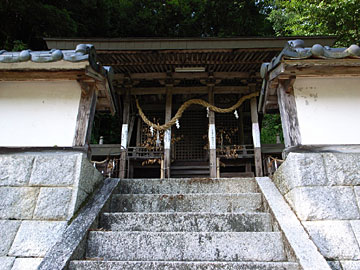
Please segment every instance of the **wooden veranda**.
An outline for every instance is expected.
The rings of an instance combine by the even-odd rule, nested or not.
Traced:
[[[173,127],[158,135],[156,129],[151,136],[149,128],[139,116],[135,101],[137,99],[146,116],[151,120],[162,124],[169,121],[184,102],[194,98],[204,100],[221,108],[231,107],[240,97],[260,91],[262,80],[259,74],[261,63],[269,61],[281,52],[288,38],[231,38],[227,39],[212,38],[204,39],[46,39],[48,47],[66,49],[76,43],[92,43],[96,47],[98,60],[104,66],[112,66],[114,70],[114,87],[118,96],[122,121],[122,136],[121,145],[114,146],[120,154],[120,178],[126,177],[150,175],[147,170],[157,168],[161,177],[182,176],[180,172],[188,170],[190,174],[214,177],[235,175],[240,172],[246,173],[253,172],[258,176],[263,175],[257,101],[255,97],[247,101],[234,112],[225,114],[219,114],[198,105],[190,107],[179,120],[180,129]],[[333,39],[324,37],[314,38],[302,37],[309,46],[316,43],[331,44]],[[94,146],[93,149],[110,149],[113,153],[115,149],[103,146]],[[154,164],[148,160],[160,160],[159,164]],[[145,172],[139,174],[139,170]]]

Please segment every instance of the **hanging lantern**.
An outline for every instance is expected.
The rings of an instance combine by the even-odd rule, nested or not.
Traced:
[[[209,118],[209,107],[205,108],[207,109],[207,118]]]
[[[177,118],[176,122],[176,126],[178,130],[180,128],[180,124]]]
[[[154,129],[151,125],[150,128],[151,136],[154,136]]]

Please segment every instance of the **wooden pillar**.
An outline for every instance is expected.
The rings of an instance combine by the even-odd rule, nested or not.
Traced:
[[[209,157],[210,177],[212,178],[216,178],[217,174],[216,157],[216,137],[215,118],[215,114],[214,112],[210,110],[209,113],[209,128],[208,132],[209,144]],[[214,104],[214,86],[209,84],[208,89],[208,96],[209,102],[210,104]]]
[[[126,88],[126,91],[124,95],[124,100],[123,119],[121,139],[121,147],[120,166],[120,178],[124,178],[126,174],[126,153],[128,145],[128,130],[130,111],[130,89]]]
[[[94,85],[86,85],[82,84],[82,89],[80,102],[78,112],[76,126],[76,131],[73,143],[73,146],[83,146],[87,147],[90,142],[92,128],[95,112],[97,97],[97,92]]]
[[[171,155],[171,128],[169,128],[169,129],[165,131],[164,138],[164,164],[165,176],[166,178],[170,178]],[[167,86],[166,98],[165,119],[165,123],[171,120],[172,115],[172,89],[171,91],[172,86]]]
[[[251,111],[252,129],[252,133],[254,149],[255,170],[255,174],[258,178],[259,177],[263,176],[262,164],[261,149],[260,136],[260,132],[258,120],[257,106],[257,102],[256,98],[252,98],[250,101],[251,107]]]

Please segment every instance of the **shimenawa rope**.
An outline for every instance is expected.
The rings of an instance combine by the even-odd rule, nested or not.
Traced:
[[[152,127],[157,130],[162,131],[164,131],[168,129],[173,125],[175,124],[178,119],[180,119],[183,113],[186,109],[192,105],[193,105],[197,104],[210,109],[211,110],[215,112],[222,113],[227,113],[231,112],[235,110],[242,105],[243,102],[247,100],[255,97],[259,95],[260,94],[256,92],[242,97],[232,106],[228,108],[220,108],[213,105],[203,100],[199,99],[193,99],[189,100],[182,104],[173,118],[168,122],[162,125],[156,124],[152,122],[146,117],[139,104],[138,99],[136,99],[136,105],[138,109],[139,113],[139,114],[142,119],[148,126]]]

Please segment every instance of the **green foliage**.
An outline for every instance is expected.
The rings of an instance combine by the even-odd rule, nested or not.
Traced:
[[[99,144],[100,135],[104,137],[104,144],[121,144],[121,124],[120,126],[121,121],[118,115],[113,116],[109,113],[104,113],[96,112],[94,119],[91,138],[90,144]]]
[[[261,143],[266,144],[273,144],[277,143],[277,136],[280,136],[280,141],[283,142],[283,136],[281,123],[281,119],[279,114],[266,114],[263,119],[261,133]]]
[[[273,0],[269,0],[268,3],[269,18],[277,35],[281,36],[294,35],[336,35],[338,38],[337,45],[342,46],[348,46],[351,44],[358,44],[360,40],[360,32],[359,28],[360,22],[360,5],[358,0]]]
[[[83,0],[72,1],[68,0],[59,1],[53,0],[1,0],[0,5],[0,16],[3,22],[0,32],[0,49],[13,50],[15,40],[20,40],[32,50],[45,49],[43,37],[160,37],[214,37],[268,35],[273,33],[270,22],[266,19],[266,15],[263,11],[264,2],[249,0],[165,0]]]

